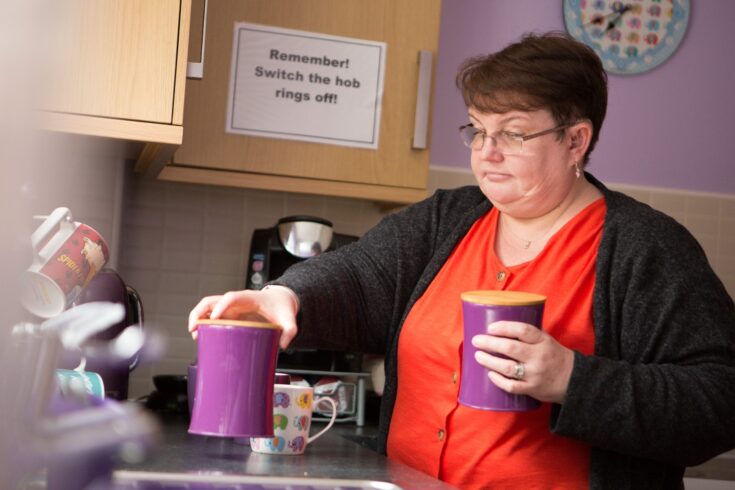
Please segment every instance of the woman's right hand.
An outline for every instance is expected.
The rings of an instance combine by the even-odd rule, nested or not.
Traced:
[[[205,297],[193,308],[189,315],[188,329],[195,340],[197,336],[197,324],[200,319],[224,319],[245,320],[260,317],[279,325],[283,328],[280,339],[280,346],[285,350],[297,333],[296,316],[298,312],[298,300],[292,290],[282,286],[267,286],[261,290],[251,290],[231,291],[222,295]]]

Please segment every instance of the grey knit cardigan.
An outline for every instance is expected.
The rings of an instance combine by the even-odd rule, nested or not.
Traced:
[[[673,219],[621,193],[611,191],[589,174],[584,176],[603,192],[607,208],[596,264],[596,278],[593,295],[594,355],[587,356],[575,351],[574,367],[564,403],[552,407],[548,428],[552,433],[585,442],[591,446],[590,489],[662,489],[683,488],[684,466],[699,464],[735,446],[735,309],[733,301],[709,265],[703,250],[689,232]],[[378,449],[384,453],[398,385],[396,364],[398,339],[406,315],[431,282],[461,238],[492,206],[475,185],[457,189],[437,191],[432,197],[386,217],[356,243],[297,264],[275,282],[294,289],[299,299],[298,334],[293,345],[384,354],[386,358],[386,382],[381,404]]]

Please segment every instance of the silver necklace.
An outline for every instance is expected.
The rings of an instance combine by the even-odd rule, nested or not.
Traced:
[[[543,234],[531,240],[528,240],[519,236],[513,232],[511,228],[507,225],[507,221],[503,220],[504,214],[501,213],[500,217],[504,228],[506,230],[515,238],[520,242],[523,249],[528,250],[533,242],[537,242],[545,238],[559,221],[564,214],[570,206],[571,201],[544,232]]]

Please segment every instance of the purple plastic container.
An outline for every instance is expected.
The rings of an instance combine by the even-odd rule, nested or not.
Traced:
[[[475,360],[474,355],[479,350],[472,345],[471,338],[477,334],[487,334],[487,326],[494,322],[503,320],[524,322],[541,328],[545,297],[537,294],[513,291],[469,291],[461,294],[464,329],[464,335],[459,403],[466,406],[484,410],[507,411],[528,411],[540,407],[540,402],[532,397],[507,393],[496,386],[488,377],[488,369],[482,366]]]
[[[281,327],[274,324],[250,321],[220,320],[201,320],[198,325],[198,346],[195,396],[188,433],[224,437],[256,437],[273,435],[273,410],[272,405],[275,371]]]

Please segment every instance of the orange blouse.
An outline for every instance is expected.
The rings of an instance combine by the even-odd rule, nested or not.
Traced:
[[[606,207],[602,198],[588,206],[553,235],[539,255],[530,262],[511,267],[504,266],[494,252],[495,235],[499,213],[495,208],[477,221],[457,246],[426,291],[410,311],[400,334],[398,350],[398,391],[388,437],[388,456],[464,489],[499,488],[588,488],[589,447],[581,442],[551,434],[548,427],[551,404],[545,402],[540,409],[528,412],[504,412],[473,409],[457,404],[463,335],[460,293],[467,290],[488,289],[526,291],[547,296],[542,328],[564,346],[588,355],[594,351],[594,334],[592,314],[592,296],[595,278],[595,263]]]

